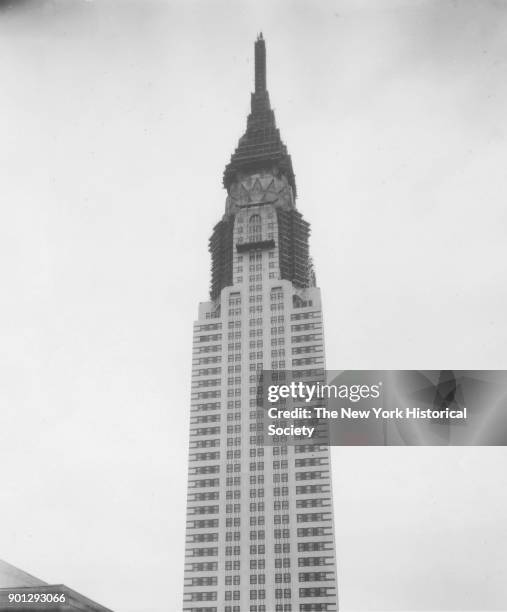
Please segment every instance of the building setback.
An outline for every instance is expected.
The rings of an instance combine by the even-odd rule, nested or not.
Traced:
[[[258,379],[262,369],[302,373],[325,368],[321,301],[308,249],[310,227],[296,207],[296,185],[292,162],[278,131],[266,86],[266,44],[261,33],[255,44],[255,91],[251,95],[251,108],[246,130],[224,171],[223,184],[227,191],[225,214],[214,228],[209,244],[212,262],[210,300],[200,304],[198,318],[194,325],[185,565],[184,612],[335,612],[338,608],[332,495],[329,448],[312,443],[295,446],[266,444],[261,408],[257,406]]]

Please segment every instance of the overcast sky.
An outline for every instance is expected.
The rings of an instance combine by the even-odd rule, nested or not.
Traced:
[[[507,368],[507,208],[506,204],[507,4],[500,0],[197,1],[27,0],[0,5],[0,557],[49,582],[62,582],[118,612],[173,612],[181,608],[192,323],[209,288],[208,236],[224,211],[223,169],[245,127],[253,81],[253,42],[260,29],[267,39],[268,85],[279,125],[293,159],[299,195],[298,207],[312,224],[311,248],[323,294],[328,368],[347,368]],[[341,608],[345,610],[507,609],[507,482],[505,449],[379,449],[334,449],[334,482]]]

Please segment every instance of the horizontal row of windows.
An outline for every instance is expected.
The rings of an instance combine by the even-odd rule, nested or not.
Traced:
[[[322,344],[318,344],[320,345],[313,345],[297,347],[293,347],[292,350],[292,354],[301,354],[315,352],[322,352],[323,348]]]
[[[216,322],[218,323],[207,324],[197,325],[194,326],[194,330],[195,332],[204,331],[210,331],[217,330],[221,329],[221,323]]]
[[[215,439],[213,440],[190,440],[190,450],[199,448],[216,447],[220,446],[220,439]],[[302,453],[322,451],[326,450],[328,447],[324,446],[308,445],[297,445],[293,448],[295,453]],[[283,454],[287,454],[287,447],[283,447],[273,446],[273,455]],[[250,444],[263,444],[263,436],[250,437]],[[257,456],[252,452],[256,451],[258,456],[262,456],[261,452],[263,453],[265,449],[259,448],[257,449],[250,449],[250,456]],[[239,437],[237,440],[237,445],[242,444]],[[314,450],[308,450],[309,448]]]
[[[214,379],[204,379],[196,380],[192,383],[192,387],[195,388],[204,387],[217,386],[221,384],[221,380],[220,378],[216,378]]]
[[[315,494],[313,493],[329,492],[329,484],[321,484],[317,485],[312,485],[296,486],[296,495]]]
[[[219,518],[215,519],[204,519],[189,521],[187,521],[187,528],[192,529],[201,529],[205,528],[207,529],[218,528],[219,524]]]
[[[216,344],[218,345],[210,345],[200,346],[194,347],[194,353],[203,353],[220,352],[221,350],[221,344]]]
[[[318,499],[296,500],[296,508],[307,508],[326,507],[330,506],[330,499],[316,498]],[[188,507],[187,515],[203,514],[218,514],[219,510],[219,506],[211,505],[206,506]],[[273,500],[273,507],[275,511],[286,510],[289,508],[288,500]],[[265,511],[265,504],[263,500],[262,502],[250,502],[250,512],[253,513],[257,512],[260,513]],[[241,509],[241,504],[226,504],[226,514],[236,513],[240,513]],[[255,525],[252,521],[255,517],[251,517],[251,523]],[[261,524],[259,516],[257,524]],[[303,519],[297,522],[305,522]]]
[[[220,414],[212,414],[210,415],[204,415],[192,416],[191,419],[191,425],[202,423],[219,422],[220,420]]]
[[[201,506],[191,507],[187,508],[187,514],[190,515],[216,514],[220,513],[219,512],[219,505],[207,505]]]
[[[330,527],[300,527],[297,531],[297,537],[301,538],[308,537],[318,537],[330,535]],[[193,533],[187,535],[187,543],[190,544],[197,542],[218,542],[218,533],[214,532],[208,533]],[[277,540],[286,540],[290,538],[290,529],[273,529],[273,537]],[[266,531],[261,529],[259,530],[250,530],[249,537],[250,540],[266,540]],[[241,532],[237,531],[226,531],[226,541],[241,540]]]
[[[330,566],[334,564],[334,558],[331,556],[319,556],[315,557],[302,557],[298,558],[298,567],[319,567]],[[199,572],[213,572],[218,571],[218,562],[215,561],[211,562],[199,562],[187,564],[186,571]],[[249,564],[251,570],[261,570],[265,569],[265,559],[250,559]],[[227,560],[225,563],[225,571],[240,571],[240,560]],[[275,568],[290,568],[290,558],[275,558]],[[299,576],[300,581],[305,581],[300,577],[307,574],[300,573]],[[330,572],[326,572],[327,575],[335,576]]]
[[[299,573],[298,576],[299,582],[309,582],[330,581],[335,581],[335,576],[333,572],[305,572],[303,573]]]
[[[266,593],[264,589],[255,589],[250,591],[249,595],[250,599],[250,600],[254,600],[258,599],[261,600],[266,598]]]
[[[313,466],[328,465],[327,457],[309,457],[307,458],[299,458],[295,459],[295,467],[304,467]]]
[[[298,558],[298,567],[306,567],[329,566],[334,565],[334,556],[318,556],[316,557],[302,557]]]
[[[205,448],[219,447],[220,445],[220,441],[219,439],[215,439],[211,440],[207,439],[208,440],[190,440],[190,449]]]
[[[313,323],[308,323],[291,325],[291,331],[294,332],[305,331],[315,329],[321,329],[322,327],[320,322],[311,322]]]
[[[293,336],[292,335],[291,340],[293,343],[298,343],[310,341],[321,341],[322,339],[322,335],[320,334],[305,334],[301,335]]]
[[[328,592],[335,587],[312,587],[308,588],[300,588],[299,593],[300,597],[327,597],[333,595]],[[329,581],[334,579],[331,572],[312,572],[314,573],[299,574],[299,582]],[[216,576],[209,577],[196,577],[185,580],[185,587],[199,586],[213,586],[217,585],[218,580]],[[199,591],[185,594],[185,601],[195,601],[216,600],[216,597],[211,597],[211,592],[205,592]],[[252,589],[249,594],[251,599],[265,599],[265,589]],[[277,589],[275,591],[275,598],[279,599],[284,598],[291,598],[291,589]],[[291,574],[283,574],[283,581],[281,574],[275,574],[275,583],[277,584],[290,582]],[[250,584],[265,584],[265,575],[250,576]],[[239,576],[234,576],[234,580],[227,580],[227,578],[232,579],[232,576],[226,576],[226,584],[240,585]],[[228,599],[237,599],[233,594]],[[239,591],[229,591],[229,593],[239,593]]]
[[[218,571],[218,562],[198,562],[196,563],[186,564],[185,571],[199,572],[204,571],[208,572],[211,571]]]
[[[185,579],[184,587],[199,586],[212,586],[217,585],[218,579],[216,576],[205,576],[203,577],[194,577]]]
[[[194,339],[195,342],[201,342],[218,341],[222,339],[222,334],[220,333],[218,334],[213,334],[203,335],[199,336]]]
[[[199,592],[185,593],[184,596],[184,602],[195,601],[217,601],[217,591],[212,591],[208,592],[198,591]]]
[[[188,494],[187,499],[189,501],[198,501],[219,500],[219,491],[215,491],[211,492],[208,491],[200,493],[192,493]]]
[[[327,446],[315,444],[304,444],[294,446],[294,453],[311,453],[320,452],[328,450]]]
[[[206,556],[214,557],[218,556],[218,547],[208,547],[204,548],[194,548],[186,551],[186,556],[195,557],[208,557]]]
[[[214,411],[218,410],[222,407],[220,402],[206,402],[204,403],[193,403],[191,409],[193,413],[199,412]]]
[[[221,367],[210,367],[208,368],[204,368],[196,370],[193,371],[193,376],[199,376],[208,375],[221,374]]]
[[[306,528],[297,528],[297,537],[318,537],[322,536],[331,535],[330,531],[331,527],[310,527]]]
[[[324,357],[312,357],[308,358],[292,359],[292,366],[299,366],[310,365],[314,364],[317,365],[322,364],[324,363],[323,358]]]
[[[198,488],[213,487],[217,487],[220,485],[220,481],[219,477],[214,479],[207,479],[193,480],[189,481],[188,486],[189,489]]]
[[[299,467],[324,466],[328,465],[326,457],[310,457],[309,458],[295,459],[295,466]],[[203,461],[216,460],[220,458],[220,451],[211,451],[213,452],[195,453],[190,455],[189,461]],[[189,473],[193,474],[210,473],[219,473],[219,465],[213,465],[211,466],[205,466],[193,467]],[[274,460],[272,464],[273,470],[288,469],[288,459],[282,460]],[[264,461],[249,462],[249,471],[259,471],[264,470],[265,466]],[[264,448],[250,448],[250,457],[264,457]],[[241,449],[227,451],[227,459],[241,459]],[[315,474],[320,472],[297,472],[297,474]]]
[[[221,396],[221,391],[219,390],[215,390],[211,391],[205,391],[194,393],[192,393],[192,398],[193,400],[197,400],[213,398],[220,398]]]
[[[325,513],[319,512],[321,513],[311,513],[297,514],[297,522],[301,523],[302,522],[310,522],[331,521],[332,517],[331,513]]]
[[[320,551],[321,550],[333,550],[333,542],[329,541],[325,542],[314,542],[298,543],[298,552]]]
[[[217,542],[219,538],[218,537],[218,533],[199,533],[197,534],[193,534],[187,535],[186,543],[207,542]]]
[[[215,356],[211,356],[205,357],[195,358],[193,362],[193,365],[204,365],[214,363],[219,363],[221,362],[221,358],[220,354]]]
[[[296,472],[295,477],[296,481],[307,480],[311,480],[325,478],[329,478],[329,471],[327,470],[325,471],[318,471],[300,472]]]
[[[292,321],[297,320],[302,320],[316,318],[320,318],[321,316],[321,312],[319,311],[312,311],[308,312],[304,312],[291,314],[291,319]]]
[[[297,523],[306,522],[314,522],[331,521],[331,513],[310,513],[308,514],[297,514]],[[218,519],[210,519],[206,520],[201,520],[187,521],[187,526],[189,529],[218,528]],[[297,533],[298,537],[302,537],[324,535],[328,535],[324,532],[320,533],[318,529],[326,529],[324,528],[310,528],[309,530],[299,529]],[[250,525],[265,525],[265,516],[250,516]],[[289,515],[277,515],[273,517],[274,524],[289,523]],[[226,518],[226,527],[240,526],[240,517],[235,518]],[[283,538],[289,537],[288,533],[281,535],[278,530],[275,530],[274,537]],[[260,539],[251,535],[250,535],[250,539]],[[227,532],[228,535],[233,532]]]
[[[218,426],[214,427],[208,427],[192,429],[190,431],[190,435],[193,436],[212,435],[219,434],[220,432],[220,428],[221,427]]]
[[[299,588],[299,595],[301,598],[312,597],[330,597],[335,595],[334,591],[334,587],[313,587],[309,588]]]
[[[205,319],[211,319],[220,318],[220,312],[207,312],[205,315]]]
[[[191,467],[189,470],[189,475],[207,474],[218,473],[219,473],[220,469],[220,465],[205,465],[207,466]],[[214,453],[210,453],[208,454],[212,454]]]

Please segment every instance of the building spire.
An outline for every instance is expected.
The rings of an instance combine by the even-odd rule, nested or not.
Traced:
[[[258,36],[255,45],[255,93],[266,92],[266,51],[264,38],[263,38],[262,31]]]
[[[266,52],[265,41],[261,32],[255,42],[255,90],[251,95],[251,111],[247,120],[247,129],[239,141],[237,147],[225,169],[223,180],[224,187],[228,189],[241,175],[258,172],[269,171],[285,175],[296,197],[295,177],[290,156],[277,128],[266,85]]]

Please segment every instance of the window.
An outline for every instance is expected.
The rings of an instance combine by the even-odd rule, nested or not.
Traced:
[[[250,216],[248,223],[248,233],[250,241],[261,241],[261,227],[262,229],[261,220],[261,216],[258,214],[254,214]]]

